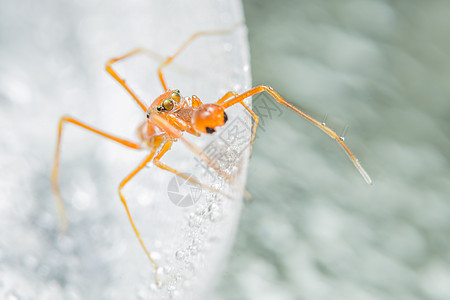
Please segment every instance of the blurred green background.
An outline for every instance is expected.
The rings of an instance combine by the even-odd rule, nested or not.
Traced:
[[[348,125],[345,141],[374,180],[373,186],[367,186],[339,147],[325,135],[295,114],[284,109],[281,117],[265,118],[264,132],[260,131],[255,144],[248,177],[248,189],[254,196],[244,209],[237,239],[227,271],[213,299],[450,299],[450,182],[449,178],[450,126],[448,115],[450,111],[450,1],[379,1],[375,0],[309,1],[268,1],[244,0],[244,6],[250,39],[253,84],[269,84],[289,101],[320,121],[327,117],[327,124],[339,133]]]

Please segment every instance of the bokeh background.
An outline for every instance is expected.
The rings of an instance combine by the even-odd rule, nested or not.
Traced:
[[[386,1],[364,0],[326,1],[258,1],[246,0],[244,5],[249,31],[253,84],[269,83],[287,99],[321,121],[327,114],[327,124],[339,132],[349,125],[345,141],[372,177],[374,186],[367,186],[339,148],[318,130],[285,109],[283,116],[266,122],[265,130],[256,141],[249,171],[248,188],[255,200],[244,208],[233,254],[216,299],[450,299],[450,117],[450,38],[450,1]]]
[[[417,299],[444,300],[450,298],[450,172],[449,163],[450,141],[450,57],[450,1],[431,1],[343,0],[287,1],[245,0],[243,4],[249,35],[253,84],[269,84],[289,101],[340,133],[345,131],[345,141],[372,177],[374,185],[367,185],[337,145],[318,129],[288,110],[264,118],[263,130],[259,131],[248,170],[247,188],[254,200],[245,203],[235,244],[222,277],[210,299],[362,299]],[[89,1],[67,2],[47,1],[1,1],[0,6],[0,138],[1,156],[0,205],[0,289],[6,299],[151,299],[153,289],[135,283],[151,276],[150,271],[138,268],[146,263],[118,203],[115,184],[141,159],[77,130],[70,131],[70,151],[65,151],[65,176],[60,180],[70,198],[71,237],[57,239],[55,229],[55,218],[48,179],[53,151],[56,120],[61,114],[69,112],[121,136],[133,136],[136,124],[135,107],[123,102],[127,97],[103,71],[103,61],[140,44],[166,55],[179,44],[180,30],[174,23],[186,24],[184,35],[209,26],[230,24],[227,15],[196,17],[195,11],[208,10],[210,6],[170,6],[170,10],[158,10],[143,1]],[[203,73],[207,56],[193,73],[203,81],[184,80],[181,88],[214,100],[228,88],[243,89],[245,85],[234,84],[236,69],[224,74],[229,80]],[[146,83],[148,78],[154,80],[153,66],[149,66],[147,73],[128,73],[138,92],[145,95],[157,82]],[[147,187],[142,182],[128,193],[138,199],[134,208],[148,207]],[[171,80],[184,79],[193,69],[182,64],[172,72]],[[160,17],[167,12],[167,22],[154,23],[149,16]],[[212,90],[205,80],[221,86],[222,90]],[[196,62],[194,50],[183,62]],[[204,40],[197,45],[199,51],[210,44]],[[171,36],[175,43],[157,43]],[[161,175],[158,180],[166,182],[172,177]],[[143,66],[137,61],[128,70]],[[213,52],[211,62],[222,53]],[[64,270],[79,271],[67,275]],[[241,74],[249,68],[242,65]]]

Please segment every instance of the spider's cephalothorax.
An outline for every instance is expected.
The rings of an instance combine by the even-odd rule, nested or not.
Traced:
[[[152,104],[147,111],[147,118],[150,118],[151,113],[157,113],[157,114],[161,113],[174,112],[182,108],[184,104],[184,99],[183,102],[179,90],[169,90],[158,97]]]
[[[186,99],[182,97],[179,90],[169,90],[156,99],[155,100],[147,111],[147,118],[150,120],[153,114],[157,115],[163,118],[181,131],[186,131],[197,136],[203,133],[211,134],[215,132],[217,127],[223,126],[227,122],[228,118],[223,107],[217,104],[202,104],[199,98],[195,96]]]

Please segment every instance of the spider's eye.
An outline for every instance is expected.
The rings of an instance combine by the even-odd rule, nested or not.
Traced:
[[[156,109],[157,112],[161,112],[162,110],[162,106],[157,106]]]
[[[174,105],[173,101],[169,99],[167,99],[163,101],[162,106],[163,106],[165,110],[169,111],[173,109]]]
[[[181,98],[180,95],[180,91],[178,90],[174,90],[176,91],[172,92],[171,97],[172,100],[176,102],[179,102]]]

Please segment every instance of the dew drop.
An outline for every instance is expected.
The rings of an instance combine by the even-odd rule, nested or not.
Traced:
[[[157,270],[158,278],[160,278],[159,282],[158,283],[157,287],[160,288],[162,285],[161,277],[162,277],[164,272],[164,268],[163,267],[159,267]]]
[[[188,248],[190,255],[195,256],[198,252],[198,247],[194,245],[190,245],[189,247],[188,245]]]
[[[201,221],[202,220],[201,217],[197,216],[198,215],[191,214],[189,220],[189,226],[192,227],[196,228],[200,227]]]
[[[181,273],[177,273],[175,279],[177,280],[175,281],[179,281],[182,280],[183,276],[182,277]]]
[[[172,284],[168,286],[167,289],[170,293],[170,291],[175,291],[176,290],[176,286],[173,284]]]
[[[173,271],[173,268],[170,266],[168,265],[163,268],[163,273],[170,275]]]
[[[176,259],[179,260],[183,260],[185,257],[186,256],[184,251],[182,250],[177,250],[175,254]]]
[[[222,216],[222,212],[220,206],[215,203],[213,203],[208,207],[209,213],[210,211],[209,217],[210,221],[215,222],[217,222]]]
[[[211,212],[216,210],[220,207],[215,203],[211,203],[208,208],[209,212]]]
[[[202,216],[206,214],[207,212],[206,208],[204,206],[200,205],[199,205],[196,211],[196,213],[198,216]]]
[[[193,238],[191,242],[192,245],[197,246],[201,244],[201,243],[200,239],[196,238]]]

